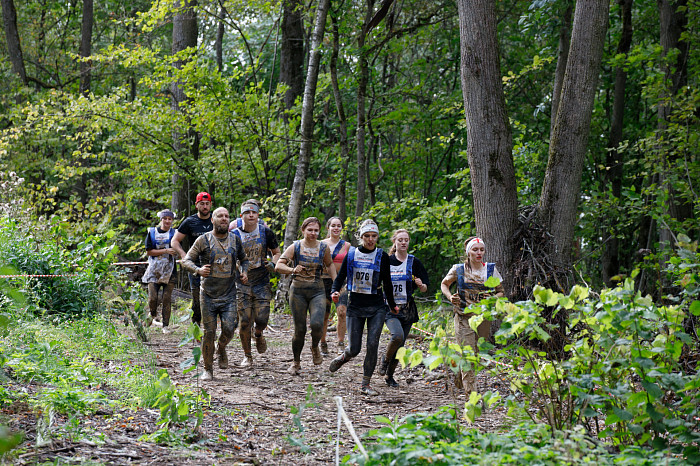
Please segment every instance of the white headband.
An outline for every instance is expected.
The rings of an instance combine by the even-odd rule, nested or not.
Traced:
[[[377,225],[372,223],[368,223],[361,227],[360,232],[360,237],[362,237],[365,233],[372,232],[379,234],[378,227]]]
[[[485,248],[485,245],[482,239],[478,237],[471,239],[466,245],[465,248],[465,252],[468,254],[470,250],[473,246],[477,244],[482,244]]]

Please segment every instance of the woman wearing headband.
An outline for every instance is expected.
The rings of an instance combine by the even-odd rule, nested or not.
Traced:
[[[149,228],[145,243],[148,257],[148,267],[142,279],[143,282],[148,284],[148,300],[150,315],[147,321],[147,326],[150,326],[157,315],[160,288],[162,290],[162,317],[163,333],[169,333],[169,322],[171,314],[171,298],[172,292],[177,282],[177,275],[175,271],[175,259],[177,252],[171,247],[171,241],[177,230],[171,227],[175,216],[172,211],[166,209],[159,212],[160,224],[154,228]]]
[[[284,251],[276,266],[276,271],[283,274],[294,274],[289,293],[289,301],[294,323],[294,333],[292,341],[293,363],[288,372],[298,376],[301,370],[301,354],[304,344],[307,327],[307,311],[310,316],[312,343],[311,351],[314,365],[319,365],[324,361],[319,348],[325,314],[326,304],[326,297],[325,288],[321,276],[324,269],[328,269],[332,279],[337,275],[332,265],[331,251],[326,244],[317,239],[320,232],[320,221],[315,217],[309,217],[302,222],[301,231],[304,239],[296,241]]]
[[[360,247],[350,249],[332,286],[332,300],[338,304],[341,289],[346,285],[349,295],[349,305],[347,309],[347,329],[349,336],[349,345],[342,354],[331,362],[329,370],[334,373],[344,364],[359,354],[361,349],[363,332],[366,324],[367,330],[366,352],[363,368],[362,393],[368,395],[379,395],[370,386],[370,380],[376,366],[379,341],[387,310],[384,294],[389,305],[390,312],[397,313],[399,309],[395,303],[391,279],[389,255],[376,246],[379,235],[378,227],[373,220],[365,220],[360,227],[359,233]]]
[[[329,246],[333,262],[333,266],[338,273],[350,247],[350,243],[341,238],[343,227],[343,221],[338,217],[331,217],[327,222],[327,227],[328,236],[322,241]],[[347,300],[347,289],[342,289],[336,308],[338,321],[337,328],[338,346],[341,351],[345,349],[346,318]],[[331,311],[331,296],[332,280],[328,271],[325,271],[323,277],[327,295],[327,303],[323,333],[321,341],[321,352],[327,357],[328,349],[326,341],[326,334]]]
[[[387,313],[385,323],[391,334],[391,340],[382,359],[379,371],[380,375],[385,375],[385,383],[391,387],[399,387],[393,376],[399,361],[395,357],[397,350],[403,346],[413,324],[419,320],[417,309],[413,296],[413,290],[424,292],[428,290],[429,280],[426,270],[419,260],[407,252],[410,240],[408,230],[400,229],[395,231],[392,237],[393,244],[389,252],[390,256],[390,268],[395,302],[399,307],[399,314]]]
[[[466,256],[463,263],[453,265],[441,284],[441,291],[453,305],[453,310],[455,317],[455,334],[458,343],[463,346],[470,345],[477,355],[479,350],[477,344],[480,337],[488,341],[490,334],[490,321],[484,321],[478,327],[478,335],[469,325],[469,320],[474,314],[469,311],[468,307],[495,293],[498,296],[504,296],[504,290],[500,283],[494,290],[485,286],[484,282],[492,276],[503,279],[493,263],[484,263],[485,247],[483,240],[477,237],[471,237],[464,242]],[[462,385],[468,397],[471,391],[476,390],[476,381],[474,371],[467,371],[458,376],[457,383]],[[450,286],[457,281],[457,291],[453,294],[450,290]]]

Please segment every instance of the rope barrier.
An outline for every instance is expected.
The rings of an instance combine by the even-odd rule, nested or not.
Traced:
[[[336,445],[336,465],[339,465],[339,440],[341,423],[340,422],[342,418],[350,434],[366,460],[370,458],[355,431],[351,421],[347,415],[342,405],[342,397],[336,395],[334,399],[338,408],[338,427]]]

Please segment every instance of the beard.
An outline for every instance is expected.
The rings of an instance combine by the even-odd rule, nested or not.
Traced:
[[[214,228],[215,233],[222,235],[228,233],[228,224],[216,224]]]

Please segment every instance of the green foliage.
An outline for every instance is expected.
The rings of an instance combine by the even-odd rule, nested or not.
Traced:
[[[292,445],[298,447],[302,452],[307,453],[310,451],[310,447],[305,443],[304,433],[306,429],[302,422],[304,411],[309,408],[315,407],[318,405],[315,401],[316,395],[313,387],[310,383],[307,387],[305,398],[298,406],[291,406],[290,409],[292,416],[293,429],[297,432],[298,435],[291,435],[286,436],[286,440]]]
[[[192,443],[198,441],[201,437],[200,428],[203,418],[203,405],[209,401],[209,395],[202,389],[196,392],[186,389],[179,389],[170,379],[167,370],[161,368],[158,372],[158,384],[160,391],[157,399],[152,406],[160,409],[160,416],[157,422],[161,427],[153,433],[141,436],[140,441],[152,441],[164,444],[173,444]],[[188,425],[192,419],[192,425]]]
[[[463,429],[454,419],[454,411],[448,407],[432,414],[412,414],[396,422],[379,416],[377,420],[386,426],[367,432],[366,436],[374,441],[365,443],[369,459],[365,460],[363,454],[357,453],[342,458],[344,463],[366,465],[426,465],[430,464],[445,465],[528,465],[532,464],[553,465],[561,464],[584,465],[647,465],[668,464],[679,465],[688,464],[683,460],[666,452],[633,447],[617,452],[611,452],[599,443],[587,436],[583,429],[553,432],[544,424],[522,423],[506,432],[490,433],[482,432],[477,429]]]
[[[27,309],[36,315],[53,315],[68,318],[77,318],[98,313],[105,309],[100,286],[108,285],[115,279],[111,265],[118,248],[109,242],[114,234],[98,235],[85,235],[80,238],[69,238],[61,224],[54,220],[47,233],[52,237],[51,241],[44,241],[42,233],[34,228],[24,231],[16,224],[5,218],[0,218],[0,264],[7,267],[16,274],[41,275],[64,275],[56,277],[21,277],[10,279],[9,285],[24,296]]]

